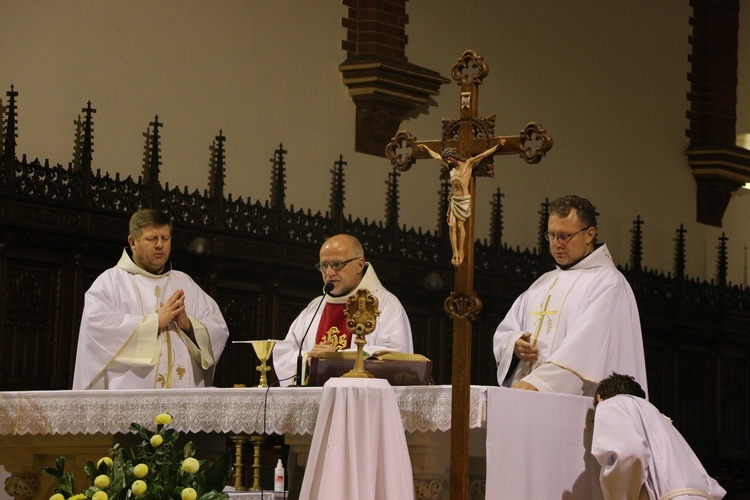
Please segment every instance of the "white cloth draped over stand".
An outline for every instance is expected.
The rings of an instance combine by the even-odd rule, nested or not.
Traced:
[[[321,399],[317,421],[312,441],[300,497],[312,500],[367,500],[414,499],[412,468],[399,409],[393,389],[387,381],[382,379],[334,378],[325,383]]]
[[[488,388],[487,399],[487,468],[486,499],[554,499],[599,500],[603,498],[599,484],[599,465],[590,453],[593,430],[593,399],[589,397],[544,393],[504,388]]]

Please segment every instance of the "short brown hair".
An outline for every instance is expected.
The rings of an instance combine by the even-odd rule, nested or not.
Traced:
[[[569,195],[557,199],[552,202],[549,207],[549,214],[563,217],[567,217],[570,213],[575,208],[578,218],[585,227],[597,227],[596,210],[589,200],[575,195]]]
[[[168,226],[172,234],[173,224],[170,218],[165,214],[154,209],[143,209],[134,213],[131,217],[129,225],[129,234],[134,238],[138,238],[146,227],[151,226],[159,227]]]

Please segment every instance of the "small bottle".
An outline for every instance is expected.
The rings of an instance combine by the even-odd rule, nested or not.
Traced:
[[[285,473],[281,458],[279,458],[276,466],[274,475],[275,479],[274,490],[276,492],[285,492]]]

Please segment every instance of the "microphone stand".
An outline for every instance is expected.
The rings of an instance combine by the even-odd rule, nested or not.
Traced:
[[[297,361],[297,365],[296,386],[302,386],[302,367],[303,363],[302,350],[304,342],[311,326],[317,313],[325,298],[325,296],[330,294],[334,287],[333,283],[328,282],[324,285],[323,290],[324,293],[320,300],[303,336],[300,343]]]

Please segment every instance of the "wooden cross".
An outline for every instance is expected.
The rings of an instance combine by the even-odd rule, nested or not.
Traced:
[[[420,150],[419,146],[423,145],[439,154],[447,147],[456,148],[459,154],[466,158],[471,158],[501,143],[493,153],[474,166],[469,184],[470,214],[465,222],[464,257],[462,262],[455,267],[455,289],[446,300],[444,307],[453,320],[452,399],[450,489],[451,500],[467,499],[469,490],[468,472],[469,456],[469,417],[472,329],[471,322],[482,308],[482,304],[473,289],[475,180],[476,176],[493,177],[493,155],[519,154],[529,164],[538,163],[552,147],[552,139],[538,123],[529,123],[519,135],[503,137],[494,136],[495,117],[478,117],[478,88],[488,73],[488,67],[480,56],[467,49],[451,70],[452,77],[460,86],[460,117],[456,119],[443,119],[442,140],[418,141],[407,131],[399,131],[386,148],[386,156],[399,171],[407,171],[417,159],[432,158],[428,152]],[[441,177],[448,177],[448,169],[444,167]]]

